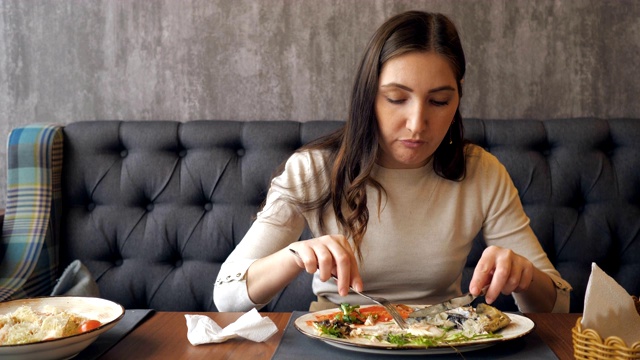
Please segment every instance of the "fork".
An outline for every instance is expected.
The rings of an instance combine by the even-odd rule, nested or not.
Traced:
[[[350,286],[349,289],[355,293],[385,308],[386,310],[391,316],[397,325],[402,329],[406,329],[408,326],[404,318],[400,314],[397,309],[390,301],[385,298],[372,296],[358,291]],[[288,248],[292,253],[301,260],[303,260],[298,253],[294,249]],[[332,274],[332,278],[337,282],[337,277]]]
[[[392,317],[396,323],[401,329],[407,329],[407,324],[404,318],[400,314],[397,309],[390,301],[385,298],[379,297],[375,297],[356,290],[350,286],[350,290],[357,294],[374,302],[384,307],[387,311]],[[333,276],[332,277],[337,281],[337,277]]]

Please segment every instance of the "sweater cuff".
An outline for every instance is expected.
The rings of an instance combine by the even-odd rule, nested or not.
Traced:
[[[551,278],[555,287],[556,291],[556,301],[551,313],[568,313],[570,310],[570,292],[572,289],[571,285],[565,280],[560,277],[556,276],[552,274],[548,274]]]
[[[225,263],[221,268],[215,281],[213,294],[214,302],[218,311],[225,312],[245,312],[255,308],[259,310],[267,304],[257,304],[252,301],[249,296],[246,281],[246,273],[248,269],[257,259],[239,259],[234,261]]]

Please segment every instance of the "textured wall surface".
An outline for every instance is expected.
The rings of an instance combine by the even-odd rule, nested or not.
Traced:
[[[595,0],[557,1],[504,0],[496,1],[283,0],[161,0],[155,1],[1,0],[0,5],[0,131],[3,141],[11,128],[33,122],[62,123],[94,119],[169,119],[185,121],[196,119],[228,119],[237,120],[290,119],[305,120],[344,119],[355,66],[371,33],[389,16],[405,10],[418,9],[446,13],[458,24],[468,63],[462,108],[463,116],[485,118],[640,117],[640,66],[640,2]],[[4,169],[0,174],[0,193],[4,202],[6,175]],[[0,151],[0,166],[6,167],[6,149]]]

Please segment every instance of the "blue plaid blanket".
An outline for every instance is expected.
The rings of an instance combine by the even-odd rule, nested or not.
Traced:
[[[60,216],[63,135],[61,127],[49,125],[31,125],[15,129],[9,134],[8,147],[7,200],[0,247],[0,301],[28,297],[49,295],[55,284],[59,262],[58,253],[58,237],[51,225],[54,216]]]

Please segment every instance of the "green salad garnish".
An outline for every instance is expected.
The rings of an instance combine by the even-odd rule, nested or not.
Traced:
[[[377,314],[369,314],[363,315],[360,311],[360,306],[343,303],[340,307],[340,311],[331,319],[316,321],[312,324],[323,335],[335,338],[347,338],[353,336],[358,336],[370,339],[376,342],[384,342],[401,347],[407,346],[434,347],[483,339],[500,338],[502,335],[486,331],[470,335],[468,329],[463,331],[461,322],[444,322],[440,325],[428,323],[424,326],[434,326],[441,331],[436,335],[415,335],[410,332],[387,327],[383,324],[379,327],[362,327],[363,324],[376,324]],[[363,331],[359,329],[368,329]]]

